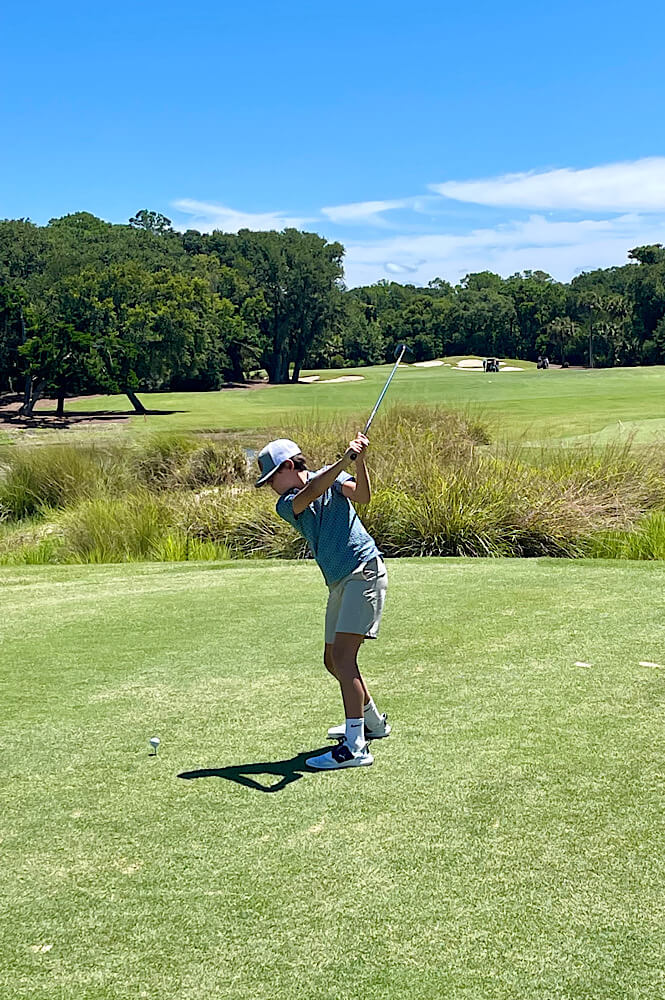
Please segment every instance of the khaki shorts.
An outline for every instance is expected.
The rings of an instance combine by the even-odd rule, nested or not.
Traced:
[[[334,643],[336,633],[341,632],[362,635],[366,638],[377,638],[387,589],[387,573],[385,565],[380,557],[375,557],[360,565],[350,574],[338,581],[330,587],[325,620],[325,643],[330,644]]]

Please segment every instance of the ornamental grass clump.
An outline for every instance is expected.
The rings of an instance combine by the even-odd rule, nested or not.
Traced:
[[[276,495],[269,489],[256,490],[252,487],[237,487],[179,497],[177,507],[177,526],[190,537],[223,546],[237,557],[261,557],[302,558],[308,555],[306,543],[289,525],[275,514]]]
[[[0,455],[0,508],[6,518],[16,520],[42,514],[52,509],[63,509],[85,498],[96,496],[121,493],[132,487],[131,474],[126,458],[126,447],[117,444],[109,445],[97,443],[73,444],[59,442],[51,444],[23,444],[4,449]]]
[[[389,556],[455,555],[494,556],[578,555],[577,533],[565,507],[559,509],[541,492],[535,470],[516,467],[514,462],[493,459],[482,464],[474,459],[455,469],[432,470],[418,492],[398,486],[385,486],[377,490],[364,515],[365,524],[380,542],[381,549]]]
[[[208,486],[222,486],[246,480],[248,475],[247,462],[243,449],[237,444],[227,443],[180,434],[153,435],[135,447],[132,457],[132,464],[138,480],[153,490],[198,489]]]
[[[471,457],[477,447],[488,445],[490,441],[487,430],[481,420],[466,413],[446,410],[441,407],[396,405],[379,414],[371,427],[371,447],[368,460],[374,479],[391,482],[398,468],[403,479],[409,469],[410,478],[415,485],[420,483],[422,474],[434,466],[439,467],[455,465]],[[315,470],[336,460],[342,453],[346,445],[364,425],[365,417],[345,417],[317,420],[301,415],[286,428],[275,428],[265,433],[266,441],[271,437],[289,437],[296,441],[307,458],[309,468]]]
[[[386,556],[597,556],[644,559],[665,559],[665,460],[657,448],[637,447],[631,442],[596,448],[493,445],[481,420],[468,414],[421,406],[398,406],[381,413],[373,425],[368,462],[374,495],[358,512]],[[14,446],[0,454],[0,562],[85,562],[249,558],[303,558],[309,555],[305,541],[275,513],[276,496],[268,486],[256,491],[244,452],[238,445],[190,435],[157,435],[142,441]],[[336,460],[365,417],[316,420],[300,417],[291,424],[261,434],[262,442],[284,435],[298,442],[312,471]]]
[[[655,511],[639,521],[632,531],[611,531],[597,536],[589,554],[601,558],[644,560],[665,560],[665,511]]]
[[[59,562],[62,543],[62,532],[58,525],[33,518],[28,518],[19,522],[6,521],[0,525],[0,565],[25,564],[45,564]]]
[[[62,515],[59,521],[63,541],[59,559],[64,562],[97,563],[125,562],[148,559],[165,536],[173,529],[173,517],[169,503],[163,498],[145,491],[112,500],[97,498],[80,504]]]
[[[0,451],[0,519],[18,520],[34,516],[44,516],[48,511],[67,508],[85,499],[117,498],[147,489],[156,492],[226,485],[247,480],[247,462],[241,446],[183,435],[154,435],[136,444],[118,440],[106,442],[22,444]]]

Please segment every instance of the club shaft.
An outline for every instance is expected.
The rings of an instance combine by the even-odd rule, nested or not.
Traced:
[[[392,371],[369,417],[364,429],[364,434],[366,435],[385,395],[400,362],[405,352],[406,347],[403,347],[396,361]]]

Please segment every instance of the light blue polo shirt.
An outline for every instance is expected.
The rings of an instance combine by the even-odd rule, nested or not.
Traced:
[[[322,572],[326,583],[329,587],[352,572],[360,565],[368,560],[380,555],[374,539],[366,530],[352,504],[342,493],[342,484],[355,478],[343,471],[328,489],[298,515],[294,515],[292,502],[299,490],[295,488],[280,496],[276,505],[277,514],[294,527],[307,541],[310,549]],[[317,472],[307,472],[307,481],[329,468],[325,467]]]

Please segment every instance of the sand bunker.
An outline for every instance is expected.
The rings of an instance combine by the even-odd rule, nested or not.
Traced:
[[[440,360],[428,360],[430,361],[415,362],[414,365],[416,367],[433,367],[442,366],[446,363]]]
[[[320,384],[331,383],[353,382],[357,381],[364,380],[365,376],[355,375],[350,375],[346,376],[342,376],[334,378],[322,380],[319,376],[300,377],[299,382],[311,384],[316,382]]]

